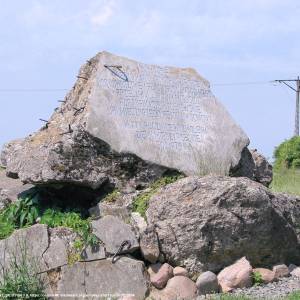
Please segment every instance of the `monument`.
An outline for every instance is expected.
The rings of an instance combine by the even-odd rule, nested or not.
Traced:
[[[111,166],[113,161],[107,162],[107,153],[111,151],[116,158],[125,154],[136,157],[156,170],[175,169],[188,175],[200,175],[211,174],[228,175],[231,169],[237,166],[240,160],[242,151],[249,143],[249,139],[243,131],[234,121],[226,110],[213,94],[207,81],[194,70],[189,68],[164,67],[144,64],[106,52],[100,52],[80,69],[78,80],[60,107],[55,112],[44,128],[26,139],[7,144],[3,152],[2,159],[6,163],[8,175],[20,177],[24,182],[37,183],[67,182],[84,184],[95,188],[100,186],[106,179],[114,176]],[[103,152],[104,147],[110,148]]]

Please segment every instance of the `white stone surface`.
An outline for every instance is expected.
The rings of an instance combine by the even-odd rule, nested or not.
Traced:
[[[102,52],[99,56],[97,67],[97,71],[88,101],[89,105],[89,110],[87,118],[87,131],[111,145],[118,152],[124,151],[133,153],[145,160],[180,170],[189,175],[213,173],[218,174],[228,174],[230,167],[238,164],[242,149],[249,144],[248,138],[242,130],[233,120],[221,103],[217,100],[210,90],[209,83],[195,71],[189,68],[184,69],[143,64],[129,59]]]

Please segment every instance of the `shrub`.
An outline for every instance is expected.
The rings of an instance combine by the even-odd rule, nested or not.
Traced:
[[[294,159],[292,163],[292,167],[295,168],[300,168],[300,158],[296,158],[298,159]]]
[[[258,272],[253,272],[252,275],[252,277],[254,285],[259,285],[263,283],[262,275]]]
[[[4,210],[3,215],[14,224],[15,227],[20,228],[24,227],[25,226],[34,224],[36,220],[39,215],[39,211],[37,205],[38,201],[36,197],[30,198],[32,197],[27,197],[23,199],[20,199],[14,203],[10,205],[7,209]]]
[[[282,143],[275,149],[274,154],[275,161],[274,166],[275,169],[278,170],[282,168],[299,167],[300,165],[300,137],[294,137],[288,140],[287,140]]]
[[[118,189],[116,189],[113,191],[104,198],[103,201],[112,203],[115,202],[120,195],[120,191],[119,193]]]
[[[142,217],[146,218],[146,211],[148,207],[148,203],[150,199],[160,188],[169,184],[173,183],[181,178],[183,178],[183,175],[179,174],[175,173],[177,174],[162,177],[153,183],[147,191],[143,192],[136,197],[133,202],[133,210],[134,212],[138,212],[140,213]]]
[[[60,226],[70,228],[79,235],[80,239],[84,246],[89,245],[93,246],[98,244],[98,238],[93,234],[89,218],[83,218],[79,212],[65,211],[58,207],[46,208],[41,205],[39,195],[37,191],[32,191],[27,194],[25,198],[22,198],[17,201],[0,213],[0,239],[7,238],[14,230],[35,224],[37,219],[40,218],[40,223],[45,224],[52,228]]]
[[[15,228],[14,224],[8,220],[7,219],[3,214],[0,214],[0,240],[9,237],[11,235]]]
[[[10,263],[8,268],[3,269],[3,278],[0,283],[0,298],[17,299],[37,299],[42,300],[47,299],[45,292],[45,284],[41,277],[38,273],[37,265],[33,259],[27,257],[27,249],[24,245],[24,242],[18,250],[18,257],[15,253],[11,255],[12,259]]]
[[[79,213],[73,212],[63,212],[56,208],[57,209],[51,208],[47,208],[41,217],[40,223],[48,225],[50,227],[56,227],[61,226],[70,228],[80,236],[81,242],[85,245],[90,245],[92,246],[98,244],[98,240],[96,236],[92,233],[92,229],[90,223],[90,219],[82,219]]]

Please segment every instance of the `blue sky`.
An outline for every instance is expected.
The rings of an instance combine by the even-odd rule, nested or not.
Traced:
[[[105,50],[148,63],[193,67],[211,82],[212,90],[250,137],[252,145],[271,159],[274,147],[293,134],[295,97],[293,92],[281,85],[275,85],[267,82],[276,79],[293,78],[300,74],[300,1],[294,0],[191,0],[187,1],[179,0],[50,0],[0,0],[0,113],[0,146],[7,141],[24,136],[38,129],[41,125],[39,118],[47,119],[76,79],[77,72],[81,64],[101,50]],[[258,84],[238,85],[219,85],[225,83],[238,83],[241,82],[259,82]],[[37,89],[51,89],[41,91]]]

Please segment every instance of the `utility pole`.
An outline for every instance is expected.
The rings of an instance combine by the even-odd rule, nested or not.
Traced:
[[[299,103],[300,85],[300,80],[298,75],[297,79],[279,80],[275,80],[275,82],[283,83],[284,84],[294,91],[296,92],[296,104],[295,117],[295,121],[294,136],[299,136]],[[292,82],[296,84],[296,88],[289,84]]]

